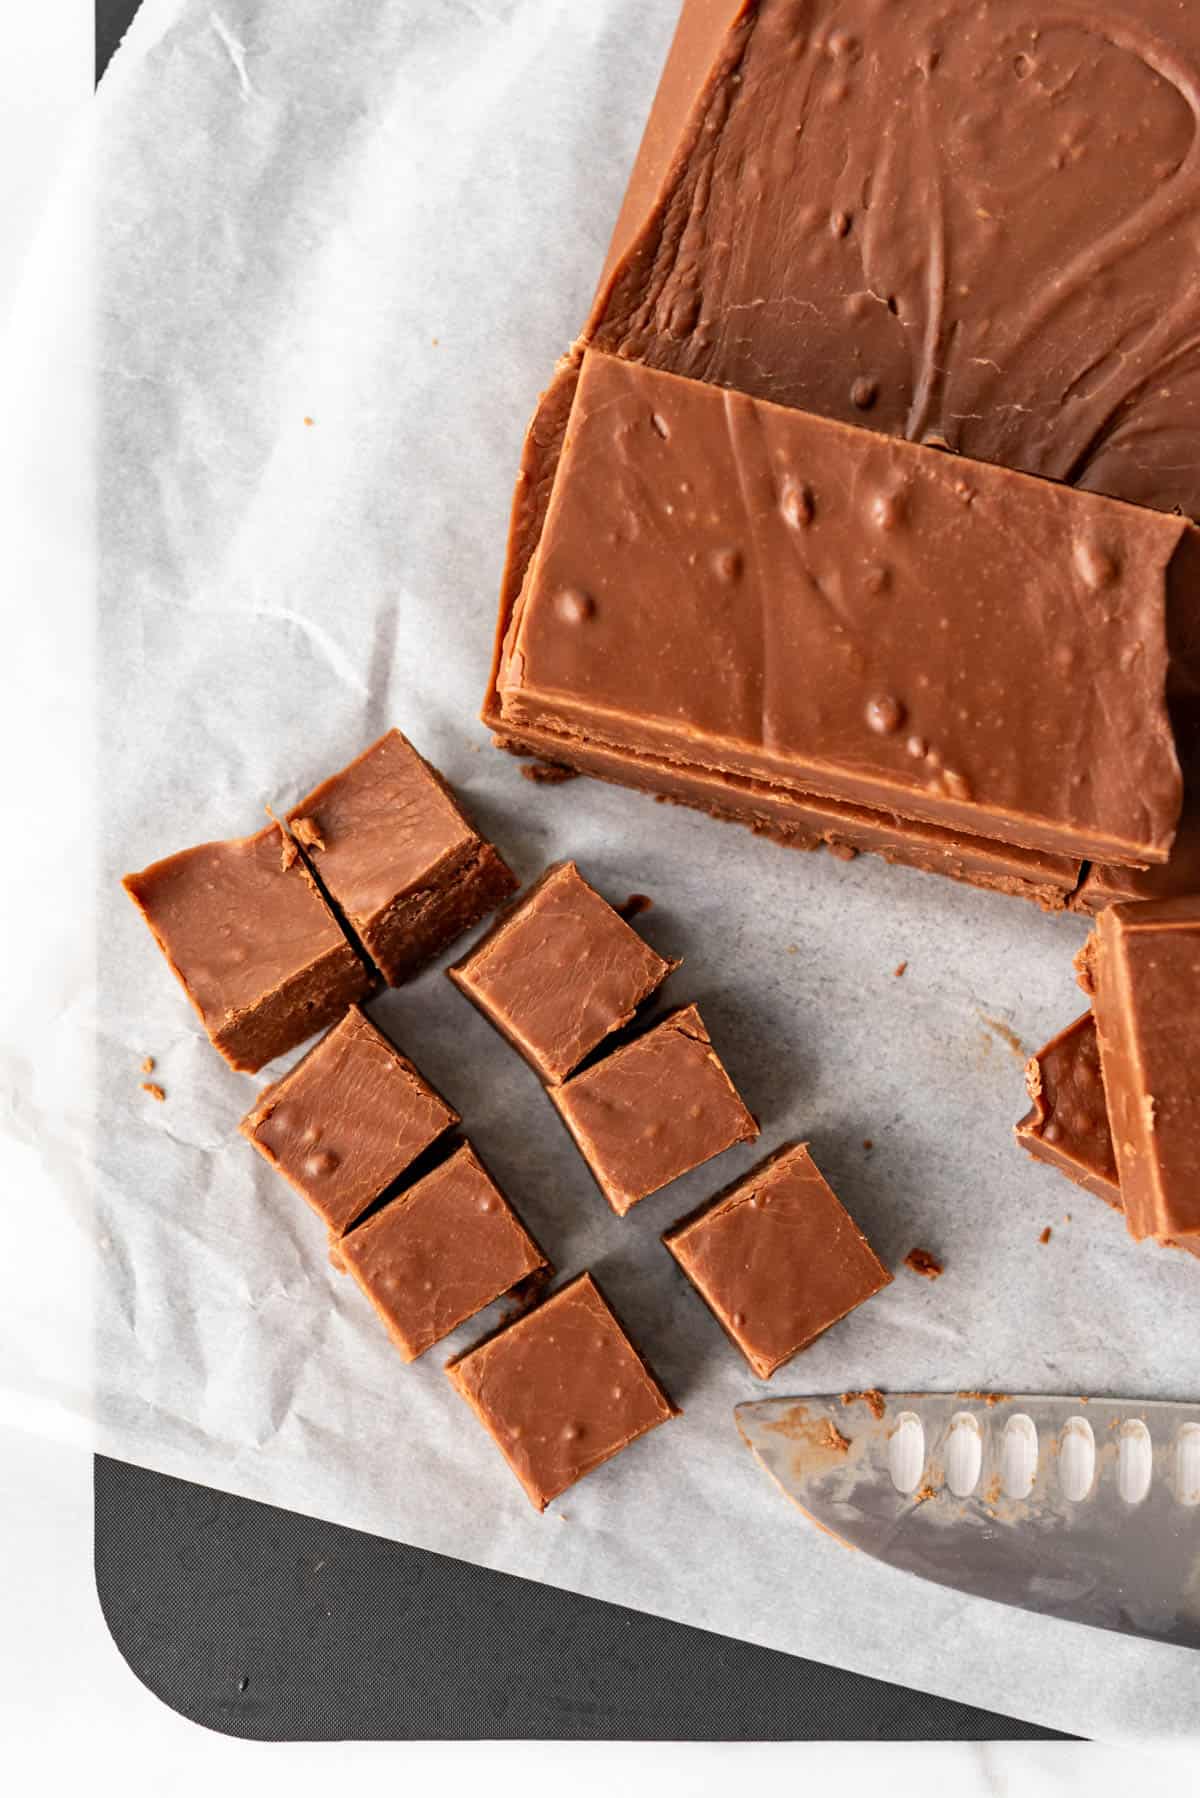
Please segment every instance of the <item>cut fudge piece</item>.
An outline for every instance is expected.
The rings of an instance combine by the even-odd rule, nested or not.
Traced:
[[[679,1412],[630,1340],[590,1274],[584,1273],[532,1311],[448,1365],[449,1376],[501,1450],[539,1512],[576,1481]]]
[[[1057,1168],[1078,1185],[1116,1209],[1122,1209],[1119,1183],[1107,1114],[1105,1090],[1094,1018],[1090,1010],[1071,1024],[1028,1061],[1025,1078],[1032,1108],[1016,1127],[1017,1140],[1031,1156]]]
[[[1079,960],[1081,983],[1092,997],[1111,1127],[1128,1227],[1136,1239],[1200,1234],[1200,1088],[1196,1076],[1200,1026],[1200,896],[1153,902],[1119,904],[1103,910]]]
[[[124,877],[123,884],[195,1008],[213,1044],[234,1068],[252,1073],[332,1023],[353,1002],[369,995],[376,983],[294,851],[275,823],[250,838],[201,844]]]
[[[1141,869],[1095,864],[1089,867],[1070,902],[1071,909],[1095,915],[1111,904],[1125,900],[1157,900],[1200,894],[1200,710],[1192,705],[1174,707],[1176,741],[1184,778],[1184,805],[1168,863]]]
[[[340,1235],[447,1130],[460,1121],[458,1115],[421,1076],[416,1067],[355,1007],[282,1080],[266,1089],[239,1128],[249,1141],[317,1212],[335,1234]]]
[[[1050,853],[1136,864],[1166,861],[1178,821],[1183,789],[1166,702],[1168,568],[1192,527],[1186,521],[936,451],[591,352],[585,357],[544,527],[507,632],[496,684],[501,726],[518,743],[527,729],[560,739],[561,760],[592,744],[627,760],[634,784],[643,757],[884,811]]]
[[[815,1166],[807,1145],[787,1145],[715,1199],[665,1234],[664,1243],[757,1375],[764,1380],[844,1316],[893,1282],[891,1277]]]
[[[411,1362],[498,1298],[537,1274],[548,1278],[553,1270],[467,1142],[339,1242],[339,1256],[378,1312],[405,1361]]]
[[[392,730],[337,774],[320,784],[288,813],[288,823],[322,885],[386,981],[394,986],[405,982],[517,889],[517,881],[496,850],[475,831],[445,782],[398,730]]]
[[[581,875],[575,863],[569,862],[552,867],[448,975],[548,1083],[556,1084],[573,1071],[610,1034],[625,1025],[679,964],[659,957]]]
[[[692,1005],[678,1009],[642,1036],[621,1047],[549,1093],[611,1207],[619,1216],[627,1213],[633,1205],[737,1143],[755,1138],[759,1130],[714,1050],[698,1009]]]
[[[1057,1036],[1029,1062],[1025,1080],[1034,1106],[1015,1128],[1018,1140],[1031,1156],[1058,1169],[1071,1180],[1119,1212],[1124,1212],[1106,1107],[1106,1097],[1094,1016],[1089,1011]],[[1176,1239],[1162,1238],[1163,1246],[1177,1248],[1200,1259],[1200,1234]]]

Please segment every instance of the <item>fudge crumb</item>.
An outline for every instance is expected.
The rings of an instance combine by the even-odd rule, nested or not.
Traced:
[[[916,1274],[932,1281],[941,1277],[944,1271],[944,1264],[926,1249],[915,1247],[904,1257],[904,1265]]]
[[[653,901],[649,896],[639,893],[633,893],[626,899],[624,903],[616,908],[620,916],[627,922],[631,922],[634,918],[653,908]]]
[[[1063,1226],[1069,1226],[1072,1222],[1072,1213],[1066,1213],[1063,1217]]]
[[[165,1090],[155,1082],[141,1082],[141,1090],[158,1103],[164,1102],[166,1098]]]
[[[279,832],[281,848],[280,855],[280,864],[281,872],[286,873],[294,866],[299,856],[298,845],[279,819],[271,806],[267,804],[264,809],[271,822]]]
[[[898,979],[904,977],[907,971],[909,964],[907,960],[899,963],[894,970],[894,977]]]
[[[155,1070],[156,1064],[155,1058],[151,1055],[146,1055],[141,1064],[141,1071],[145,1074],[150,1074]]]
[[[958,1391],[956,1395],[959,1399],[976,1401],[984,1404],[989,1408],[1010,1401],[1011,1395],[1007,1393],[997,1392],[987,1392],[976,1389]]]
[[[1044,1246],[1049,1244],[1052,1238],[1053,1232],[1051,1226],[1046,1226],[1040,1234],[1038,1239],[1040,1244]]]
[[[1002,1041],[1024,1069],[1030,1058],[1028,1049],[1013,1029],[1003,1020],[994,1018],[980,1011],[978,1015],[986,1028]]]
[[[926,1503],[937,1496],[936,1488],[931,1483],[926,1483],[914,1495],[913,1502],[918,1505]]]
[[[439,338],[435,336],[431,338],[431,343],[432,347],[439,347]]]
[[[827,1419],[824,1424],[824,1428],[821,1435],[821,1445],[841,1455],[848,1454],[851,1445],[850,1441],[837,1427],[832,1421]]]
[[[866,1404],[876,1421],[882,1420],[886,1407],[883,1395],[878,1389],[867,1389],[860,1391],[848,1391],[841,1394],[841,1403],[847,1407],[858,1402]]]
[[[788,944],[785,952],[789,955],[795,955],[799,953],[799,946],[795,944]]]
[[[831,842],[826,845],[829,854],[839,861],[850,862],[857,860],[859,852],[850,845],[836,842]]]
[[[863,1139],[862,1144],[864,1151],[871,1152],[874,1147],[873,1139],[866,1138],[868,1139]]]
[[[315,422],[313,417],[305,415],[303,421],[304,426],[310,428],[314,426]]]
[[[301,818],[294,821],[291,827],[296,840],[304,847],[324,851],[326,846],[316,822],[309,818]]]
[[[520,767],[520,775],[530,782],[543,785],[557,785],[571,781],[579,777],[578,770],[561,765],[539,761],[526,761]]]

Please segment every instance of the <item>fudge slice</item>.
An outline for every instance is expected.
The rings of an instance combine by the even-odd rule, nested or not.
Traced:
[[[764,1380],[851,1311],[892,1283],[892,1277],[819,1172],[805,1144],[786,1146],[665,1235],[664,1243],[758,1377]]]
[[[248,838],[202,844],[165,858],[122,881],[200,1018],[215,1048],[239,1071],[254,1072],[335,1021],[350,1004],[369,995],[376,982],[347,937],[294,848],[275,824]]]
[[[1108,1119],[1099,1045],[1093,1015],[1089,1010],[1056,1036],[1028,1062],[1025,1079],[1032,1107],[1015,1127],[1018,1141],[1032,1157],[1057,1168],[1075,1183],[1117,1210],[1122,1210],[1119,1182]]]
[[[696,1006],[679,1008],[649,1031],[548,1092],[614,1212],[624,1216],[633,1205],[737,1143],[755,1138],[760,1132],[717,1055]]]
[[[317,1212],[338,1237],[460,1118],[423,1078],[415,1067],[357,1008],[353,1008],[282,1080],[266,1089],[240,1126],[242,1134]]]
[[[535,1508],[541,1512],[558,1495],[652,1429],[680,1414],[630,1340],[590,1274],[584,1273],[529,1313],[449,1364],[447,1372],[507,1460]]]
[[[1111,1127],[1127,1223],[1135,1238],[1200,1235],[1200,1085],[1196,1080],[1200,1024],[1200,900],[1199,896],[1111,906],[1100,913],[1095,929],[1079,959],[1081,983],[1092,997]]]
[[[320,784],[288,813],[288,825],[322,886],[387,983],[396,986],[409,979],[516,890],[517,881],[494,847],[478,834],[443,779],[397,729],[389,732],[341,771]]]
[[[405,1361],[413,1361],[491,1303],[524,1282],[551,1276],[553,1270],[468,1142],[342,1239],[337,1247],[342,1262],[374,1306]]]
[[[550,1085],[569,1075],[605,1038],[628,1023],[679,963],[662,959],[586,881],[573,861],[551,867],[465,958],[448,971],[451,979]]]

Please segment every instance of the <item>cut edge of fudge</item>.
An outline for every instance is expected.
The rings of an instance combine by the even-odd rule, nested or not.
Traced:
[[[462,1399],[466,1402],[516,1478],[535,1510],[542,1514],[552,1502],[586,1476],[598,1470],[657,1427],[682,1415],[641,1349],[637,1345],[590,1270],[585,1270],[560,1286],[514,1320],[503,1322],[467,1349],[445,1363],[445,1372]],[[539,1327],[549,1309],[579,1290],[589,1293],[615,1334],[637,1363],[649,1392],[657,1404],[658,1415],[593,1458],[587,1459],[569,1478],[552,1490],[534,1484],[508,1455],[489,1414],[471,1390],[463,1371],[471,1360],[515,1332]]]
[[[355,1004],[320,1038],[290,1070],[260,1092],[254,1104],[238,1125],[239,1132],[279,1177],[328,1225],[333,1241],[362,1224],[390,1196],[423,1171],[462,1121],[460,1114],[426,1078],[407,1055]],[[333,1035],[340,1030],[366,1031],[374,1045],[381,1047],[409,1088],[420,1094],[423,1103],[440,1115],[440,1122],[420,1149],[391,1173],[378,1190],[360,1204],[340,1231],[335,1230],[320,1207],[282,1164],[275,1150],[259,1133],[305,1070],[327,1050]]]
[[[863,1305],[894,1283],[894,1276],[880,1258],[864,1232],[833,1189],[813,1157],[808,1142],[786,1142],[756,1166],[691,1211],[662,1234],[661,1241],[726,1336],[758,1378],[766,1380]],[[721,1307],[709,1293],[679,1251],[688,1236],[720,1212],[748,1202],[781,1169],[785,1171],[794,1164],[814,1173],[840,1212],[848,1222],[864,1252],[864,1265],[871,1264],[878,1282],[785,1353],[775,1357],[763,1355],[739,1339]]]
[[[289,839],[274,817],[266,828],[249,836],[201,843],[159,859],[122,877],[121,883],[198,1018],[211,1044],[235,1071],[256,1074],[261,1068],[336,1023],[353,1004],[369,998],[377,988],[377,976],[307,867],[289,852]],[[337,936],[314,962],[274,987],[259,1005],[228,1009],[220,1021],[208,1017],[188,974],[178,962],[147,905],[142,886],[155,872],[204,850],[249,847],[274,835],[278,837],[281,875],[293,868]]]
[[[756,1140],[762,1131],[715,1048],[696,1003],[688,1001],[627,1035],[625,1039],[556,1086],[546,1086],[546,1091],[607,1203],[617,1216],[625,1217],[636,1206],[741,1142]],[[707,1062],[716,1070],[732,1103],[731,1114],[737,1125],[727,1141],[645,1190],[632,1193],[616,1186],[605,1172],[589,1133],[577,1125],[570,1112],[575,1090],[611,1071],[614,1063],[644,1047],[657,1034],[672,1032],[687,1038],[705,1049]]]
[[[448,779],[394,726],[340,769],[316,784],[286,815],[286,827],[309,872],[345,933],[386,985],[404,985],[517,890],[519,882],[493,843],[478,830]],[[333,889],[322,870],[321,856],[325,848],[314,814],[319,814],[325,794],[395,738],[423,769],[461,829],[462,841],[440,857],[436,864],[403,887],[369,917],[354,915]]]
[[[665,958],[652,948],[611,903],[585,878],[573,858],[552,863],[527,889],[511,902],[469,952],[446,970],[448,978],[547,1085],[558,1085],[581,1069],[634,1022],[672,974],[682,965],[680,960]],[[643,962],[645,977],[604,1029],[593,1036],[566,1066],[561,1055],[554,1062],[497,1008],[477,977],[485,972],[490,958],[550,885],[572,876],[611,918],[611,926]]]
[[[340,1238],[331,1239],[331,1259],[339,1271],[350,1274],[381,1322],[405,1364],[412,1364],[461,1326],[501,1299],[538,1293],[554,1277],[554,1267],[470,1140],[452,1138],[444,1148],[439,1143],[430,1148],[437,1158],[425,1171],[417,1173],[420,1162],[406,1170],[402,1187],[357,1220]],[[489,1281],[486,1296],[471,1300],[467,1309],[457,1308],[453,1319],[418,1341],[406,1334],[400,1322],[386,1311],[361,1265],[362,1251],[407,1212],[429,1198],[434,1183],[451,1176],[454,1168],[468,1167],[497,1202],[499,1212],[509,1227],[511,1246],[520,1251],[522,1264],[510,1279],[506,1268],[501,1285]]]
[[[1020,1147],[1035,1160],[1054,1168],[1081,1188],[1119,1212],[1123,1211],[1119,1182],[1114,1178],[1110,1179],[1100,1167],[1072,1148],[1069,1136],[1060,1141],[1048,1141],[1044,1133],[1053,1116],[1044,1089],[1042,1061],[1057,1049],[1069,1045],[1090,1025],[1094,1028],[1094,1020],[1090,1011],[1083,1014],[1049,1040],[1026,1064],[1025,1077],[1030,1109],[1013,1128]]]

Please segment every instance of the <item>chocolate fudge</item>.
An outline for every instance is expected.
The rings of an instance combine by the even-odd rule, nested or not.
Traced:
[[[585,356],[547,516],[503,645],[496,690],[505,737],[520,742],[525,727],[560,738],[559,756],[570,761],[575,743],[595,744],[637,766],[643,757],[834,799],[1050,853],[1136,864],[1167,860],[1181,807],[1182,786],[1165,699],[1167,575],[1188,523],[1129,506],[590,352]]]
[[[244,1136],[317,1212],[335,1235],[341,1235],[460,1118],[423,1078],[415,1067],[357,1008],[353,1008],[282,1080],[265,1089],[239,1128]]]
[[[662,1022],[561,1085],[547,1090],[610,1205],[618,1215],[625,1215],[632,1206],[735,1144],[758,1136],[758,1125],[745,1106],[716,1053],[697,1008],[691,1004],[670,1014]]]
[[[1141,869],[1094,864],[1088,867],[1070,904],[1071,909],[1094,915],[1110,904],[1126,900],[1155,900],[1200,894],[1200,707],[1176,705],[1174,718],[1177,747],[1183,772],[1185,793],[1182,815],[1168,863]]]
[[[572,1072],[607,1037],[627,1024],[678,964],[659,957],[582,876],[572,861],[552,867],[463,960],[447,971],[452,980],[549,1084],[556,1084]]]
[[[235,1069],[252,1073],[334,1022],[352,1002],[368,997],[376,982],[276,823],[248,838],[202,844],[170,856],[124,878],[123,883],[195,1009],[213,1045]]]
[[[1056,1036],[1028,1062],[1025,1079],[1032,1107],[1016,1126],[1017,1141],[1033,1157],[1058,1169],[1075,1183],[1116,1209],[1122,1209],[1119,1183],[1107,1113],[1105,1090],[1094,1018],[1089,1010]]]
[[[757,1376],[764,1380],[852,1310],[893,1282],[892,1278],[817,1169],[805,1144],[787,1145],[663,1237],[666,1246]]]
[[[508,1461],[534,1507],[540,1511],[576,1481],[679,1412],[628,1337],[591,1275],[584,1273],[525,1316],[450,1363],[446,1371]]]
[[[471,1147],[467,1142],[343,1238],[338,1245],[341,1260],[374,1306],[405,1361],[413,1361],[499,1297],[537,1276],[549,1277],[553,1270]]]
[[[1123,1207],[1107,1112],[1105,1090],[1094,1018],[1090,1010],[1059,1034],[1029,1062],[1025,1078],[1033,1107],[1015,1128],[1018,1141],[1031,1156],[1057,1169],[1078,1185],[1122,1214]],[[1200,1234],[1178,1239],[1163,1238],[1163,1244],[1200,1258]]]
[[[1200,896],[1151,902],[1118,904],[1103,911],[1080,959],[1080,982],[1091,995],[1123,1202],[1130,1233],[1137,1238],[1200,1235],[1200,1088],[1196,1078],[1197,1044],[1200,1039]]]
[[[540,402],[521,461],[502,596],[497,662],[541,540],[585,352],[593,349],[669,374],[1164,511],[1200,514],[1200,466],[1186,449],[1200,420],[1200,362],[1191,351],[1200,301],[1188,272],[1200,201],[1189,95],[1200,67],[1200,15],[1169,0],[1119,0],[1106,12],[1085,8],[1056,28],[968,0],[923,0],[883,10],[872,0],[686,0],[589,319]],[[993,838],[910,846],[908,816],[827,821],[811,794],[807,814],[795,797],[781,841],[864,849],[1057,906],[1071,899],[1076,884],[1059,870],[1013,870]],[[1188,531],[1168,576],[1175,691],[1195,690],[1200,621],[1196,536]],[[762,828],[762,793],[742,789],[708,797],[694,783],[671,797]],[[549,733],[507,729],[494,680],[483,713],[503,746],[561,756]],[[573,757],[583,771],[650,787],[646,762],[605,769]],[[1062,750],[1070,751],[1070,707],[1063,707]]]
[[[392,730],[338,773],[321,783],[288,813],[288,823],[316,877],[388,985],[401,985],[516,890],[517,881],[496,850],[474,829],[443,779],[397,730]]]

